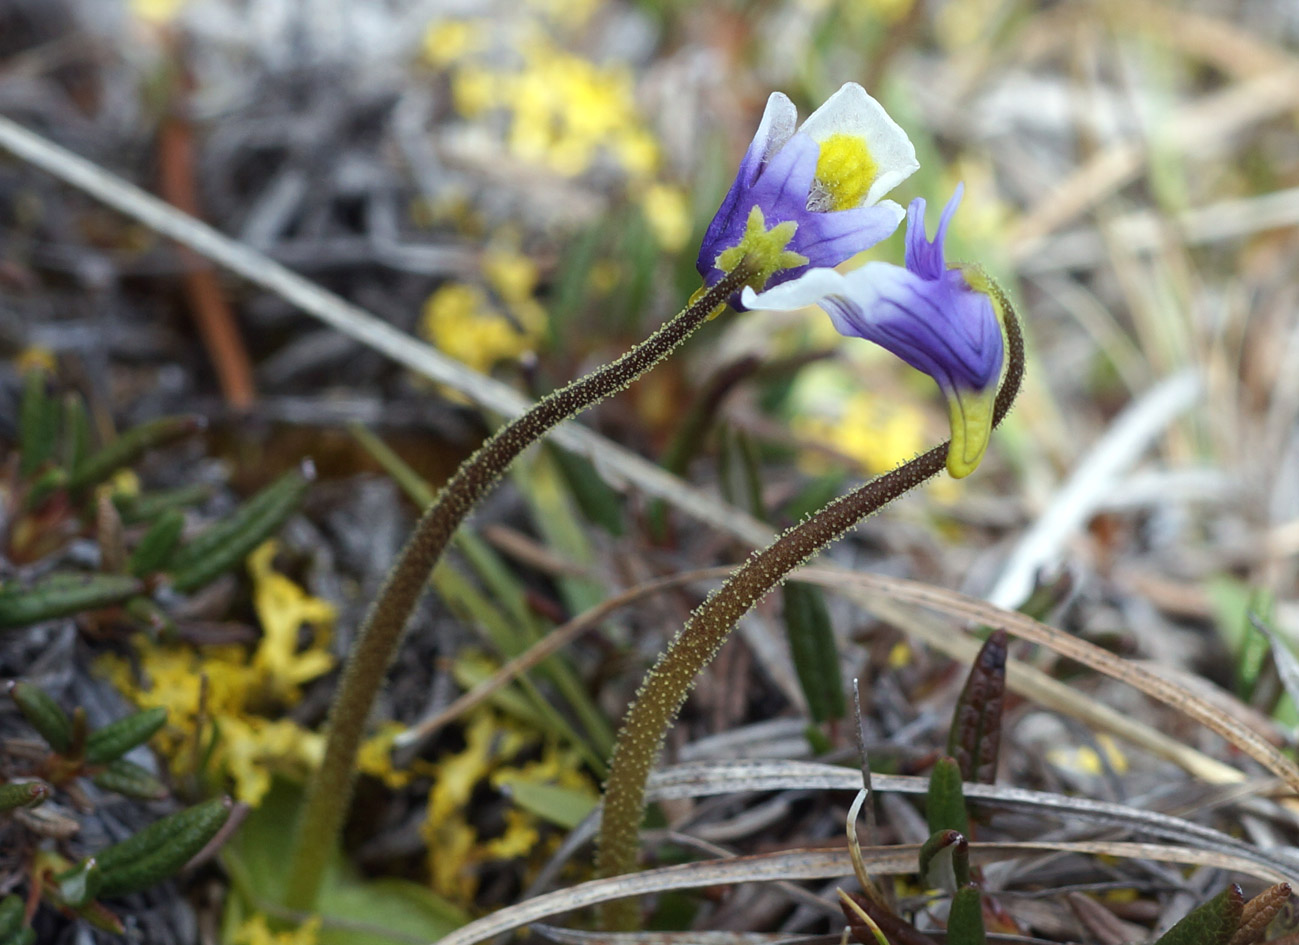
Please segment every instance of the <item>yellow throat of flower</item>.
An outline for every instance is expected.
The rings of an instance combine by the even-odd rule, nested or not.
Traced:
[[[837,132],[821,141],[809,209],[821,211],[838,211],[856,208],[861,205],[878,174],[878,166],[863,137]]]
[[[718,254],[715,261],[716,268],[728,273],[747,258],[756,268],[756,273],[747,283],[756,290],[761,290],[771,276],[777,272],[808,264],[808,258],[798,253],[786,249],[798,229],[795,221],[785,221],[767,229],[765,222],[765,216],[761,208],[755,205],[747,218],[744,235],[736,245]]]

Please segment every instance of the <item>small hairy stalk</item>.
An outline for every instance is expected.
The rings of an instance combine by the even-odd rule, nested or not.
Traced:
[[[543,398],[525,413],[503,427],[466,460],[436,496],[393,565],[352,646],[328,715],[325,754],[307,787],[306,801],[297,824],[284,905],[305,912],[313,907],[321,884],[325,865],[336,844],[352,794],[356,756],[374,700],[395,655],[408,620],[446,546],[457,528],[521,452],[558,424],[626,387],[665,358],[754,275],[746,260],[684,310],[621,357]]]
[[[751,555],[694,613],[646,677],[628,713],[615,744],[605,791],[597,855],[597,875],[607,878],[629,872],[636,866],[639,827],[644,815],[646,781],[669,730],[701,671],[710,663],[740,619],[799,566],[878,509],[945,469],[950,440],[839,498],[784,533],[768,547]],[[1007,350],[1007,368],[995,402],[994,426],[1002,421],[1018,394],[1024,370],[1023,338],[1017,317],[1000,288],[993,288],[1003,312]],[[606,905],[603,917],[606,930],[630,930],[636,924],[636,900],[626,899]]]

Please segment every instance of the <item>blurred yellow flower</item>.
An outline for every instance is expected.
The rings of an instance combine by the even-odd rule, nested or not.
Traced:
[[[793,423],[795,432],[806,439],[823,443],[853,460],[872,474],[883,473],[912,458],[926,447],[924,412],[911,405],[897,402],[862,389],[840,402],[838,412],[802,414]],[[804,457],[803,464],[812,471],[823,471],[827,464],[825,457],[811,454]]]
[[[426,37],[425,52],[430,61],[452,69],[452,101],[462,117],[475,118],[495,109],[508,113],[507,149],[514,158],[540,165],[564,176],[577,176],[591,169],[602,155],[616,162],[631,181],[650,179],[661,160],[657,143],[642,123],[635,102],[632,74],[622,66],[598,64],[560,48],[544,30],[530,31],[517,45],[518,60],[480,62],[474,57],[480,45],[475,38],[477,24],[450,21],[431,27]]]
[[[130,0],[130,12],[136,18],[155,25],[162,25],[173,22],[186,0]]]
[[[444,68],[459,60],[480,48],[484,36],[482,23],[469,20],[450,20],[432,24],[424,35],[424,56],[429,63],[438,68]]]
[[[680,188],[665,184],[655,183],[647,187],[641,199],[641,206],[650,229],[658,245],[667,252],[674,253],[682,250],[691,236],[692,228],[687,198]]]
[[[495,307],[482,287],[461,282],[449,282],[435,291],[426,301],[421,322],[422,333],[438,349],[480,372],[486,372],[499,362],[516,359],[537,346],[544,326],[544,311],[531,299],[517,301],[511,307],[512,318]]]

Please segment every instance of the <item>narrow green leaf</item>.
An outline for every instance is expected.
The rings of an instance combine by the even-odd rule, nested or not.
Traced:
[[[50,797],[51,789],[45,782],[32,780],[0,784],[0,812],[10,811],[19,808],[29,808],[38,806]]]
[[[151,522],[160,515],[170,510],[177,510],[197,505],[209,498],[212,493],[212,487],[200,483],[160,491],[131,495],[115,492],[112,499],[120,514],[125,525],[134,525],[146,522]]]
[[[66,753],[72,745],[72,721],[68,715],[48,693],[32,683],[19,681],[8,683],[8,692],[25,719],[50,746],[55,752]]]
[[[935,764],[930,776],[926,805],[928,827],[932,833],[949,830],[956,831],[965,836],[969,837],[969,821],[962,786],[962,779],[959,766],[955,760],[949,757],[941,757]]]
[[[830,617],[821,589],[801,582],[789,582],[782,587],[783,617],[796,672],[813,720],[818,723],[843,717],[847,711],[837,646]]]
[[[85,756],[87,762],[95,765],[106,764],[117,759],[135,747],[144,743],[166,724],[168,713],[165,707],[153,707],[120,719],[91,733],[87,740]]]
[[[133,550],[127,562],[127,569],[132,575],[142,576],[163,570],[167,567],[169,559],[179,543],[185,522],[184,514],[176,509],[169,509],[157,517]]]
[[[0,629],[21,627],[43,621],[118,604],[142,592],[145,587],[140,580],[132,576],[108,574],[54,573],[26,588],[14,582],[0,587]]]
[[[187,592],[200,588],[236,566],[261,543],[276,532],[300,505],[314,476],[314,468],[306,462],[301,468],[289,472],[244,503],[230,515],[216,523],[175,552],[171,559],[172,584],[178,591]]]
[[[80,394],[70,391],[64,395],[62,402],[62,465],[68,469],[73,469],[82,464],[89,453],[91,434],[85,403]]]
[[[947,942],[951,945],[986,945],[987,940],[982,911],[982,894],[976,886],[968,885],[957,891],[953,898],[948,920]]]
[[[934,888],[954,893],[970,882],[968,841],[964,835],[955,830],[942,830],[935,833],[923,844],[919,853],[919,875],[926,888]]]
[[[100,788],[134,798],[156,800],[166,797],[168,793],[167,789],[161,781],[143,767],[127,760],[119,758],[109,763],[105,770],[94,776],[93,781]]]
[[[101,880],[99,894],[104,897],[118,896],[142,890],[174,875],[214,837],[229,817],[231,806],[229,798],[216,798],[178,812],[150,825],[135,835],[100,852],[95,858],[100,868]]]
[[[112,442],[90,455],[69,473],[68,489],[72,492],[81,492],[105,480],[118,470],[132,463],[149,450],[203,429],[205,425],[203,418],[195,416],[176,416],[160,418],[137,426],[120,435]]]
[[[19,444],[21,453],[19,471],[22,477],[29,478],[54,456],[58,435],[58,404],[48,394],[48,376],[42,368],[33,368],[26,372],[23,379],[24,385],[19,418]]]
[[[590,521],[614,536],[621,536],[625,531],[622,496],[605,482],[588,459],[563,449],[553,447],[550,451],[564,480],[583,515]]]
[[[571,788],[533,780],[521,773],[511,773],[507,776],[499,778],[494,782],[507,790],[510,797],[517,806],[549,822],[568,830],[575,829],[598,804],[598,799],[587,792]]]

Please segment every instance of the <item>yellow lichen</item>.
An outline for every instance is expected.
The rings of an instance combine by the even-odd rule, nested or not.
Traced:
[[[276,546],[268,541],[249,556],[249,570],[254,582],[254,606],[263,634],[251,654],[243,645],[225,644],[197,648],[179,643],[156,643],[141,635],[132,640],[138,675],[129,659],[110,653],[98,663],[113,682],[141,708],[163,707],[168,710],[168,723],[158,735],[158,745],[177,777],[195,774],[195,764],[209,764],[212,772],[232,778],[237,799],[256,806],[269,788],[271,775],[278,772],[301,776],[318,763],[323,749],[322,737],[281,716],[285,708],[299,701],[301,684],[332,669],[334,660],[326,647],[335,609],[325,601],[312,597],[271,566]],[[304,625],[312,631],[305,648],[299,644],[299,634]]]
[[[470,715],[464,734],[465,748],[431,766],[432,783],[420,832],[427,846],[431,888],[438,894],[459,904],[470,905],[478,886],[478,867],[491,861],[524,858],[538,850],[542,840],[541,823],[534,815],[514,805],[506,808],[503,815],[504,828],[495,836],[483,838],[471,821],[472,801],[483,786],[496,789],[522,781],[560,786],[595,796],[594,786],[583,772],[577,753],[545,743],[539,760],[516,764],[519,754],[536,750],[540,737],[492,709],[482,708]]]

